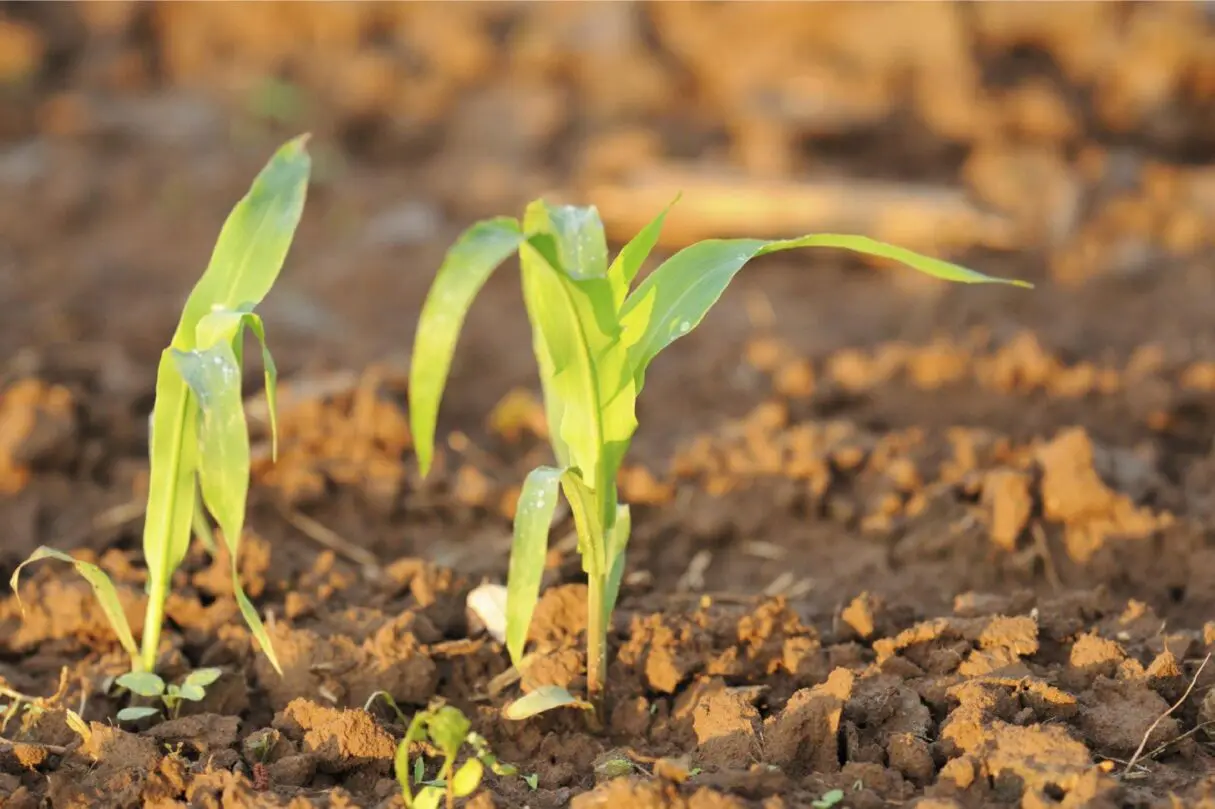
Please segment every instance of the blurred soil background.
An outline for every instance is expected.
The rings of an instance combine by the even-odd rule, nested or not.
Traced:
[[[269,575],[268,554],[299,553],[274,568],[262,604],[318,580],[314,560],[366,571],[411,553],[474,577],[503,575],[514,489],[544,452],[526,324],[513,266],[498,272],[470,313],[443,408],[441,427],[454,431],[437,482],[417,482],[403,410],[403,374],[421,301],[448,244],[476,218],[517,213],[534,197],[597,205],[616,247],[682,191],[662,237],[666,253],[708,236],[788,237],[823,230],[861,233],[1036,284],[1036,290],[953,286],[831,252],[782,254],[749,267],[700,329],[667,351],[649,376],[623,496],[640,507],[625,609],[670,611],[663,594],[731,591],[784,598],[830,642],[885,660],[910,644],[911,622],[943,615],[1039,614],[1037,597],[1071,598],[1072,629],[1047,628],[1035,666],[1090,673],[1072,683],[1081,707],[1061,714],[1084,744],[1059,776],[1013,764],[1024,789],[967,800],[970,782],[942,764],[954,747],[908,762],[891,747],[844,757],[878,762],[912,786],[877,789],[876,807],[955,780],[962,805],[1054,799],[1112,801],[1113,778],[1086,759],[1127,758],[1215,641],[1215,399],[1215,6],[1200,2],[534,3],[112,3],[0,3],[0,531],[0,574],[41,544],[104,556],[113,567],[136,548],[155,364],[226,215],[278,143],[309,130],[316,167],[304,220],[280,280],[261,309],[287,390],[281,463],[258,466],[258,575]],[[1170,806],[1170,791],[1206,800],[1207,672],[1199,698],[1177,714],[1184,762],[1121,794],[1132,805]],[[1125,727],[1091,712],[1111,698],[1092,684],[1094,670],[1127,683],[1147,720]],[[10,663],[37,652],[60,665],[79,626],[69,621],[13,642]],[[577,763],[550,778],[542,805],[558,805],[584,788]],[[990,775],[1016,757],[998,734],[995,748],[962,747]],[[1125,644],[1090,666],[1075,638],[1082,629]],[[576,587],[577,559],[558,542],[551,578]],[[288,617],[308,615],[342,586],[286,600]],[[718,787],[758,807],[765,788],[723,782]],[[279,711],[291,695],[250,675]],[[967,702],[928,699],[938,720]],[[1168,687],[1158,685],[1164,652],[1177,657]],[[50,692],[57,670],[49,661],[34,688]],[[987,657],[964,673],[977,678],[1000,668]],[[1186,645],[1160,651],[1166,624]],[[1012,641],[996,655],[1038,655]],[[542,755],[516,739],[518,757]]]

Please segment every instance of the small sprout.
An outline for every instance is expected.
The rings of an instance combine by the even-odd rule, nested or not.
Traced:
[[[439,406],[462,325],[474,299],[496,268],[514,253],[519,255],[523,296],[532,331],[532,345],[540,373],[548,433],[556,465],[536,468],[524,480],[517,503],[507,584],[505,644],[516,668],[524,657],[528,628],[539,597],[550,529],[561,494],[573,513],[583,568],[588,577],[587,702],[568,696],[541,700],[530,694],[507,710],[507,717],[519,719],[557,707],[593,705],[592,725],[602,721],[607,664],[608,625],[620,591],[631,527],[629,508],[618,502],[617,477],[637,426],[636,403],[652,361],[668,346],[694,331],[745,264],[764,255],[804,247],[836,248],[892,260],[937,278],[965,283],[1004,283],[1028,287],[1028,283],[1001,279],[861,236],[820,233],[787,240],[721,239],[702,241],[677,252],[634,287],[638,272],[657,242],[670,205],[636,235],[610,263],[603,223],[594,207],[552,206],[539,199],[527,206],[522,219],[502,217],[476,222],[460,236],[444,258],[423,306],[413,346],[408,389],[411,430],[420,471],[424,477],[432,467]]]
[[[439,704],[417,713],[409,723],[405,734],[396,751],[394,769],[407,809],[436,809],[444,799],[449,809],[457,798],[466,797],[476,791],[487,769],[499,776],[517,775],[516,767],[500,763],[491,752],[485,738],[471,730],[471,723],[458,708]],[[410,745],[428,740],[444,758],[436,779],[425,780],[425,761],[420,756],[410,763]],[[471,754],[457,769],[456,763],[462,748],[468,748]],[[396,708],[396,702],[384,692],[377,692],[387,703]],[[411,784],[422,788],[415,797]]]
[[[532,791],[536,791],[538,788],[538,774],[534,773],[523,775],[522,777],[524,781]]]
[[[184,701],[200,701],[205,698],[205,688],[215,682],[223,672],[217,668],[204,668],[192,672],[179,684],[166,684],[162,678],[150,672],[130,672],[117,678],[114,683],[137,695],[149,698],[159,698],[171,719],[177,717]],[[148,706],[132,706],[120,710],[117,715],[118,721],[136,721],[159,714],[160,709]]]
[[[634,763],[624,756],[610,756],[594,765],[594,771],[597,783],[633,774],[635,767]]]
[[[811,805],[815,809],[830,809],[844,800],[844,792],[840,789],[834,789],[823,794],[820,799],[813,801]]]

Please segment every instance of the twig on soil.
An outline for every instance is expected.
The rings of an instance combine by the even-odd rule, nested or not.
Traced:
[[[11,750],[19,746],[40,748],[53,755],[63,756],[70,752],[68,748],[64,746],[35,742],[16,742],[0,736],[0,749],[4,749]]]
[[[1177,701],[1158,717],[1147,729],[1137,749],[1128,762],[1123,773],[1124,777],[1136,763],[1140,757],[1152,733],[1163,719],[1170,715],[1186,701],[1196,685],[1198,679],[1211,657],[1211,653],[1208,653],[1199,666],[1184,693]]]
[[[361,566],[369,579],[378,579],[381,575],[381,566],[379,560],[369,551],[348,541],[336,532],[316,520],[296,511],[280,508],[280,512],[287,521],[310,539]]]
[[[762,540],[751,540],[744,543],[742,549],[744,553],[762,559],[773,561],[781,561],[785,559],[787,555],[787,549],[774,543]]]
[[[1146,759],[1153,760],[1157,757],[1167,748],[1193,735],[1204,728],[1215,725],[1215,721],[1208,721],[1197,724],[1196,726],[1172,739],[1162,743],[1143,757]]]
[[[713,557],[712,553],[706,550],[699,550],[691,559],[687,568],[676,584],[676,588],[681,591],[689,591],[698,592],[703,590],[705,586],[705,573],[712,562]]]
[[[1043,560],[1044,574],[1050,587],[1057,592],[1063,588],[1045,533],[1040,524],[1035,523],[1031,530],[1039,556]]]

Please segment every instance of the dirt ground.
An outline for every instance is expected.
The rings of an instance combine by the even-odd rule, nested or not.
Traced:
[[[87,585],[62,564],[40,563],[0,605],[0,700],[17,705],[0,732],[0,806],[399,807],[391,763],[401,725],[367,698],[384,689],[409,713],[439,696],[465,710],[499,756],[536,780],[488,775],[471,807],[809,807],[839,788],[843,807],[1215,807],[1215,493],[1215,26],[1204,4],[214,4],[0,4],[0,577],[42,543],[100,563],[117,581],[132,625],[142,626],[141,512],[155,363],[226,214],[275,145],[300,130],[315,132],[316,176],[289,264],[262,309],[283,378],[282,455],[271,465],[252,372],[251,409],[260,451],[241,567],[247,591],[267,617],[284,675],[256,653],[232,598],[226,562],[193,549],[170,600],[163,674],[217,665],[225,674],[176,720],[119,725],[105,683],[126,661]],[[419,480],[405,414],[404,366],[422,298],[447,244],[477,216],[516,212],[536,194],[598,204],[616,243],[684,190],[661,247],[666,254],[704,235],[786,236],[820,229],[864,232],[1037,284],[1036,290],[950,286],[826,253],[765,258],[744,273],[703,326],[655,362],[639,407],[640,429],[620,484],[635,516],[628,575],[612,631],[608,730],[598,736],[562,712],[514,723],[499,716],[504,703],[545,682],[581,687],[584,584],[567,522],[557,525],[531,639],[538,658],[518,684],[497,688],[509,657],[466,613],[470,589],[505,576],[516,487],[547,451],[517,277],[509,265],[491,281],[470,315],[441,415],[444,443],[435,475]],[[68,707],[91,723],[82,735],[65,722]]]

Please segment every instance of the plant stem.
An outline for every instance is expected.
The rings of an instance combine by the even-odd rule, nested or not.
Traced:
[[[607,675],[607,661],[606,616],[604,606],[605,576],[592,574],[588,578],[587,670],[587,682],[588,700],[594,706],[597,720],[602,721],[604,691]]]
[[[157,660],[163,618],[164,608],[168,593],[169,577],[162,577],[158,576],[152,579],[147,607],[145,611],[145,619],[141,650],[142,654],[142,667],[144,671],[154,673]]]

